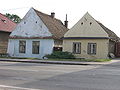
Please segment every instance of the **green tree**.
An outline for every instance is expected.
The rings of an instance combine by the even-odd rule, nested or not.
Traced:
[[[14,14],[13,14],[6,13],[5,16],[9,18],[11,20],[16,23],[18,23],[22,20],[21,19],[18,15]]]

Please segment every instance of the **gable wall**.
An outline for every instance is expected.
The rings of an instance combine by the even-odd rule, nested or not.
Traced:
[[[96,21],[94,18],[93,19],[91,15],[88,14],[90,13],[86,13],[72,28],[63,36],[66,37],[108,37],[108,35],[103,29]]]
[[[52,35],[49,31],[45,24],[43,22],[37,15],[33,8],[31,8],[22,20],[17,26],[13,32],[12,32],[10,36],[14,36],[27,37],[43,37],[52,36]]]

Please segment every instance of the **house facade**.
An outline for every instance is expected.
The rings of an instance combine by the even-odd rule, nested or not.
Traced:
[[[39,11],[34,9],[35,8],[31,8],[27,13],[20,23],[19,23],[15,29],[10,35],[9,41],[8,52],[12,57],[28,57],[39,58],[43,58],[45,55],[50,54],[53,52],[53,48],[55,47],[60,48],[58,47],[62,47],[62,41],[61,37],[63,37],[65,33],[68,29],[62,24],[62,22],[54,17],[55,15],[55,13],[51,13],[51,15],[48,15]]]
[[[71,29],[64,35],[63,46],[63,51],[65,51],[72,52],[76,57],[77,58],[94,59],[99,59],[103,58],[105,59],[110,58],[108,57],[112,54],[110,53],[115,54],[115,45],[116,43],[119,39],[117,35],[113,32],[107,28],[101,23],[97,21],[87,12]]]
[[[0,13],[0,54],[4,54],[7,53],[8,41],[9,36],[12,31],[13,31],[16,26],[16,23],[13,22],[7,18],[7,17]]]

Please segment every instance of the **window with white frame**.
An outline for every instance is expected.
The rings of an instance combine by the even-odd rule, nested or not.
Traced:
[[[32,44],[32,54],[39,54],[39,50],[40,42],[38,41],[33,41]]]
[[[92,54],[95,55],[96,54],[97,44],[95,43],[88,43],[88,54]]]
[[[26,51],[26,41],[19,41],[19,53],[25,53]]]
[[[79,42],[73,42],[73,53],[76,54],[80,54],[81,52],[81,43]]]

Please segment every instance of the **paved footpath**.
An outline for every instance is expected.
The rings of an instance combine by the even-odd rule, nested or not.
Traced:
[[[71,65],[102,65],[109,64],[117,62],[120,62],[120,59],[114,59],[110,61],[106,62],[85,62],[71,61],[54,61],[50,60],[52,61],[46,60],[39,60],[35,59],[37,60],[33,59],[35,60],[27,59],[10,59],[4,58],[0,58],[0,61],[15,62],[19,62],[30,63],[37,63],[50,64],[58,64]]]

